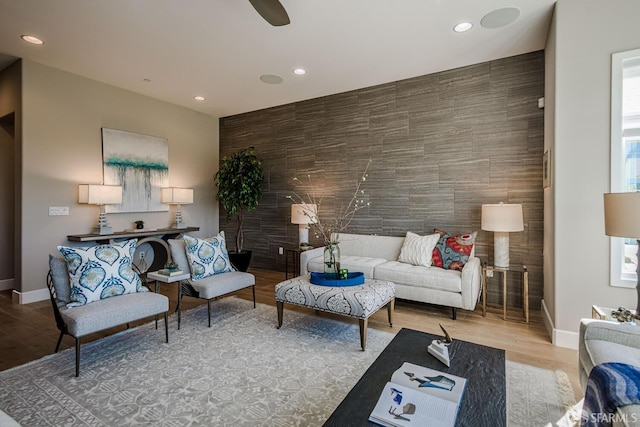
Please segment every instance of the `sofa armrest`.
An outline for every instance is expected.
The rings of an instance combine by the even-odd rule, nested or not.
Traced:
[[[324,247],[320,247],[312,249],[305,251],[300,252],[300,275],[306,275],[309,273],[308,268],[307,269],[309,260],[319,257],[323,256],[324,251]]]
[[[462,309],[474,310],[480,295],[481,273],[481,263],[479,258],[475,257],[470,257],[462,270],[461,275]]]

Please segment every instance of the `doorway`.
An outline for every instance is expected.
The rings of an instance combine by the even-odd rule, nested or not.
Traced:
[[[0,290],[17,289],[16,276],[16,219],[17,205],[16,201],[17,173],[16,165],[17,165],[15,133],[15,112],[0,118]]]

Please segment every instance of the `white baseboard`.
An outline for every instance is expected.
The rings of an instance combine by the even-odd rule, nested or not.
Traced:
[[[0,291],[11,290],[13,290],[15,286],[15,280],[13,279],[4,279],[0,280]]]
[[[45,300],[49,299],[49,292],[47,288],[32,291],[24,292],[20,292],[16,290],[13,290],[12,301],[13,303],[22,304],[27,304],[31,303]]]
[[[543,299],[542,301],[543,321],[548,333],[552,340],[552,344],[556,346],[577,350],[579,341],[579,336],[578,332],[569,331],[557,329],[554,326],[549,312]]]

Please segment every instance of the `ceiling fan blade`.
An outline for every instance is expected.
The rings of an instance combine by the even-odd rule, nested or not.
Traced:
[[[290,22],[289,16],[279,0],[249,0],[252,5],[259,14],[269,23],[274,26],[281,26],[288,25]]]

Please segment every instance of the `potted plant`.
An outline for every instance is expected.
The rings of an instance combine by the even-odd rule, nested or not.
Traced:
[[[263,169],[261,160],[256,156],[254,146],[241,149],[220,161],[220,167],[214,178],[218,189],[216,198],[227,212],[227,222],[231,221],[233,217],[237,216],[237,227],[235,251],[229,251],[230,259],[233,265],[240,271],[247,271],[251,257],[251,251],[243,251],[243,226],[244,214],[254,210],[258,205],[262,195],[261,190],[263,179]]]

